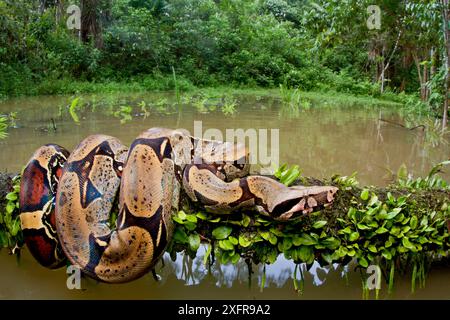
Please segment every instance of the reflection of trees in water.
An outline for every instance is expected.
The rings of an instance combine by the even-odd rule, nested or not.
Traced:
[[[229,288],[236,284],[246,284],[261,287],[265,268],[265,288],[272,287],[280,288],[285,286],[288,282],[294,280],[294,271],[296,266],[294,262],[286,259],[283,255],[279,256],[274,264],[264,266],[261,264],[251,264],[251,278],[249,278],[249,269],[245,260],[241,259],[236,265],[230,264],[225,265],[221,264],[216,259],[213,264],[204,265],[204,256],[206,252],[206,247],[202,245],[197,252],[197,256],[193,259],[187,255],[179,252],[174,262],[167,253],[164,257],[164,268],[161,263],[157,267],[157,271],[161,276],[162,285],[168,277],[173,275],[187,285],[197,285],[205,281],[213,283],[218,287],[225,287]],[[306,264],[299,264],[296,277],[297,281],[310,281],[316,286],[320,286],[326,283],[327,276],[332,273],[338,273],[343,278],[348,271],[348,267],[341,268],[336,264],[332,266],[321,267],[319,263],[315,262],[308,268]]]

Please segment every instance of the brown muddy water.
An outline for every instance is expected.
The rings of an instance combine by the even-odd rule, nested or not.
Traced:
[[[432,165],[449,158],[450,148],[448,141],[418,129],[409,130],[397,124],[409,126],[410,115],[400,113],[396,108],[362,104],[332,103],[314,100],[307,109],[297,110],[283,106],[278,99],[270,97],[246,96],[237,97],[235,112],[221,107],[223,99],[192,98],[188,104],[183,97],[183,108],[173,106],[173,95],[160,93],[120,96],[85,96],[80,99],[74,115],[70,116],[69,107],[74,97],[63,96],[22,98],[0,102],[0,114],[16,113],[16,128],[9,129],[9,136],[0,142],[0,172],[19,172],[36,148],[46,143],[57,143],[71,150],[87,135],[98,133],[113,135],[128,145],[142,130],[152,127],[184,128],[194,133],[194,121],[202,121],[203,131],[214,127],[225,134],[225,129],[279,129],[279,163],[299,164],[304,175],[325,178],[337,173],[346,176],[358,171],[357,177],[362,185],[385,185],[403,163],[414,176],[427,175]],[[304,287],[301,293],[294,289],[294,264],[280,256],[275,264],[266,266],[265,287],[261,288],[264,266],[253,266],[253,274],[249,280],[247,265],[241,260],[237,266],[215,264],[210,268],[203,266],[204,249],[199,250],[195,260],[179,254],[174,263],[166,254],[163,267],[159,262],[157,270],[160,280],[156,282],[150,274],[129,284],[109,285],[82,278],[82,290],[69,290],[66,285],[66,268],[53,271],[45,269],[36,263],[25,249],[19,262],[5,251],[0,251],[0,299],[362,299],[361,276],[351,265],[347,267],[336,266],[323,268],[315,264],[308,271],[303,264]],[[417,289],[412,295],[410,276],[396,277],[395,292],[388,297],[386,285],[382,284],[380,298],[417,299],[450,299],[450,267],[432,269],[428,276],[425,288]],[[131,120],[126,120],[127,106],[132,106]],[[79,124],[75,123],[74,118],[79,118]]]

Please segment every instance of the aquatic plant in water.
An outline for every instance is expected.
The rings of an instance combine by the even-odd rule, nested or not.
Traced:
[[[78,96],[71,101],[68,111],[69,109],[69,113],[73,120],[76,124],[80,124],[80,121],[77,113],[79,105],[80,98]]]
[[[0,139],[5,139],[8,135],[7,129],[11,128],[16,128],[17,126],[16,120],[17,121],[18,120],[17,113],[18,112],[10,112],[9,114],[1,115],[0,116]]]
[[[8,127],[8,120],[6,116],[2,115],[1,117],[0,115],[0,139],[5,139],[8,135],[7,131]]]
[[[127,105],[125,106],[121,106],[113,113],[114,117],[118,118],[120,119],[120,123],[123,124],[127,122],[132,120],[132,113],[133,109],[132,106]]]
[[[223,103],[221,107],[222,113],[227,116],[229,116],[235,114],[236,112],[237,101],[231,96],[230,95],[226,95],[224,99],[223,97]]]
[[[281,99],[282,103],[280,111],[280,117],[292,118],[294,119],[299,117],[301,110],[309,110],[311,107],[311,103],[308,99],[302,98],[302,93],[298,88],[292,89],[286,86],[287,85],[280,84],[279,88],[279,92]]]

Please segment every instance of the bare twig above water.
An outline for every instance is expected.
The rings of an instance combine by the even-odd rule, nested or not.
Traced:
[[[395,125],[410,130],[419,129],[417,128],[422,128],[422,130],[426,130],[428,128],[425,125],[421,124],[410,128],[400,123],[399,123],[385,119],[381,118],[379,118],[379,121],[381,121]]]

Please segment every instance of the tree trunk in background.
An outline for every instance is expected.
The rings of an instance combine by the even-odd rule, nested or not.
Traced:
[[[430,57],[431,61],[430,66],[430,71],[429,76],[430,74],[430,80],[432,80],[436,73],[436,62],[437,64],[436,57],[436,51],[435,47],[432,47],[430,51]],[[432,89],[430,85],[429,90],[429,95],[431,98],[432,93]]]
[[[41,16],[44,12],[46,8],[46,2],[48,1],[44,0],[40,0],[39,3],[39,13]]]
[[[425,101],[424,96],[424,91],[425,85],[424,80],[422,75],[421,60],[418,56],[416,52],[414,52],[412,53],[416,67],[420,85],[420,96],[422,101]]]
[[[382,56],[383,58],[381,62],[381,73],[380,77],[381,85],[380,89],[381,93],[384,93],[384,89],[385,75],[385,57],[384,52],[385,47],[383,45]]]
[[[59,25],[60,22],[62,17],[63,17],[64,11],[64,1],[62,0],[56,0],[55,7],[56,5],[56,10],[55,15],[56,25]]]
[[[446,69],[445,77],[445,81],[444,102],[443,113],[442,128],[444,131],[447,125],[449,91],[449,83],[450,79],[449,74],[450,45],[450,38],[449,25],[448,27],[450,13],[449,4],[449,0],[441,0],[443,24],[444,47],[445,71]]]
[[[97,13],[97,9],[99,4],[99,0],[80,0],[81,8],[81,40],[86,43],[93,39],[96,48],[102,48],[103,44],[102,33],[100,20]]]
[[[428,79],[428,67],[426,63],[423,67],[423,99],[424,101],[428,101],[429,95],[429,90],[427,85]]]

